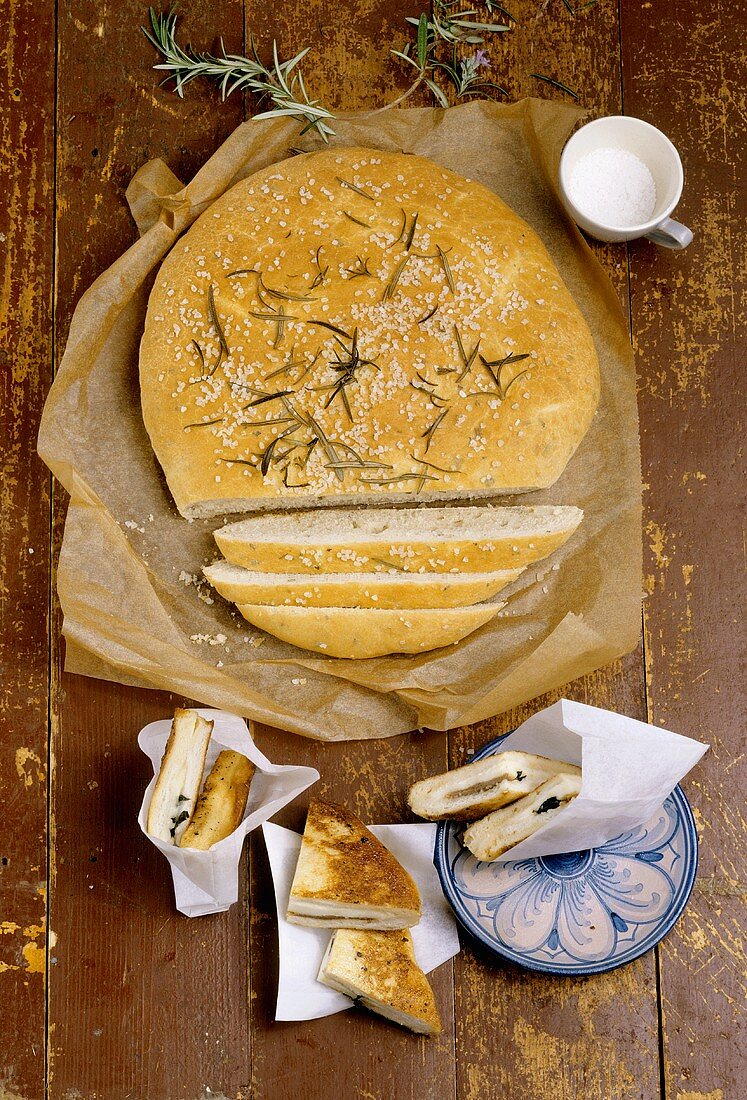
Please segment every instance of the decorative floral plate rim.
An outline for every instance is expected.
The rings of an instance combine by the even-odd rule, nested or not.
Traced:
[[[438,823],[433,859],[445,895],[460,924],[494,954],[527,969],[559,975],[578,976],[597,974],[628,964],[655,947],[679,919],[691,895],[698,866],[698,841],[693,812],[681,788],[677,786],[652,820],[592,850],[560,856],[489,864],[475,860],[457,841],[458,824],[452,821]],[[589,903],[595,906],[603,928],[576,919]],[[493,753],[508,734],[488,742],[470,758],[475,761]],[[500,926],[517,935],[517,945],[509,944],[498,930],[499,918],[508,923]],[[589,946],[594,938],[602,941],[594,948]],[[521,932],[530,941],[521,946]],[[589,949],[584,956],[584,938]],[[644,913],[648,919],[635,920]]]

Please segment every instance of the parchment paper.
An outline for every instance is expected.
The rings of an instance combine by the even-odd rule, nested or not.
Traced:
[[[641,566],[640,467],[634,368],[624,316],[608,279],[560,205],[554,185],[561,148],[581,114],[579,108],[531,99],[508,106],[478,101],[448,109],[408,109],[339,119],[335,144],[360,144],[417,153],[490,187],[538,231],[591,327],[603,376],[600,408],[587,435],[562,477],[551,489],[509,498],[509,503],[576,504],[586,512],[581,528],[550,561],[528,569],[507,592],[511,601],[497,618],[456,646],[419,655],[357,661],[318,657],[250,628],[206,583],[191,581],[216,554],[212,531],[221,521],[186,521],[176,512],[142,424],[137,375],[138,349],[150,287],[157,267],[180,233],[235,181],[287,156],[290,147],[315,148],[312,136],[299,137],[298,124],[286,119],[253,120],[239,126],[185,188],[161,161],[150,162],[136,174],[126,194],[142,236],[83,294],[73,317],[66,351],[44,410],[38,452],[72,495],[57,575],[69,671],[173,690],[205,703],[313,737],[335,739],[389,736],[421,726],[444,729],[489,717],[603,665],[634,648],[640,633]]]

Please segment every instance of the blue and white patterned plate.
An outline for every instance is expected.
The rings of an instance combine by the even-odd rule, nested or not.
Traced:
[[[462,826],[454,822],[440,822],[436,836],[434,861],[446,897],[464,928],[498,955],[528,969],[571,976],[599,973],[629,963],[655,946],[676,923],[690,897],[696,874],[698,858],[697,834],[690,804],[678,785],[652,819],[595,849],[510,862],[480,862],[458,842]],[[503,736],[480,749],[472,759],[480,759],[497,751]]]

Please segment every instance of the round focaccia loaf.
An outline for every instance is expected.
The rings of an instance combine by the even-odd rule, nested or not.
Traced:
[[[416,156],[351,147],[298,155],[238,183],[211,206],[173,248],[160,269],[150,297],[139,359],[144,422],[179,510],[189,518],[269,508],[482,497],[549,486],[558,478],[588,427],[598,402],[599,370],[591,334],[539,237],[490,190]]]

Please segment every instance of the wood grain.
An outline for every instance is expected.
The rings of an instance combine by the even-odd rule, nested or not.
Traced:
[[[55,766],[52,776],[56,860],[50,884],[52,924],[58,935],[50,992],[49,1094],[50,1098],[194,1100],[206,1091],[244,1097],[249,1077],[250,1039],[246,1009],[248,904],[244,876],[240,902],[227,913],[193,921],[175,912],[168,868],[137,828],[136,814],[151,768],[136,746],[136,733],[148,721],[171,714],[175,701],[170,697],[61,673],[62,645],[55,651],[55,708],[52,737]],[[83,289],[134,239],[135,230],[124,200],[124,190],[135,170],[150,157],[161,156],[178,176],[187,179],[244,116],[238,97],[220,107],[209,88],[194,86],[183,102],[157,85],[151,66],[157,57],[138,29],[148,11],[141,3],[122,3],[114,13],[90,0],[59,12],[57,195],[58,256],[56,341],[61,352],[73,305]],[[212,5],[191,3],[182,21],[184,36],[213,46],[216,27]],[[220,28],[240,48],[243,41],[242,4],[221,5]],[[66,503],[58,487],[55,492],[55,535],[58,543]]]
[[[528,974],[494,962],[483,949],[469,942],[455,963],[458,1084],[457,1096],[466,1100],[510,1100],[546,1094],[588,1100],[648,1100],[658,1094],[659,1076],[657,999],[655,959],[652,953],[619,972],[585,979],[569,980]],[[573,19],[560,3],[551,6],[507,5],[521,22],[513,33],[501,36],[490,50],[496,79],[515,93],[551,96],[560,94],[529,75],[535,71],[559,80],[579,93],[581,102],[602,115],[620,112],[617,11],[613,5],[601,5]],[[450,766],[462,765],[473,750],[563,695],[645,720],[645,689],[640,651],[560,691],[478,726],[450,731]],[[625,245],[594,246],[623,302],[627,306],[627,258]]]
[[[725,1100],[744,1092],[745,1048],[738,1039],[745,994],[744,780],[738,769],[745,750],[744,641],[744,378],[746,253],[743,230],[747,208],[744,190],[746,120],[744,75],[734,63],[732,44],[745,39],[747,5],[722,2],[686,11],[676,3],[658,4],[655,25],[648,17],[646,3],[623,4],[625,108],[663,128],[679,148],[685,166],[685,193],[676,215],[693,228],[695,240],[685,253],[669,253],[641,243],[631,253],[632,309],[638,359],[647,546],[645,624],[649,720],[710,743],[713,748],[684,786],[696,812],[701,842],[699,875],[691,905],[660,949],[666,1096],[672,1100]]]
[[[0,9],[0,64],[3,104],[0,114],[0,330],[0,450],[2,469],[0,480],[0,852],[0,1080],[0,1093],[37,1097],[43,1093],[45,1044],[47,767],[49,544],[49,474],[35,454],[36,426],[51,377],[51,293],[53,274],[54,11],[48,5],[42,12],[28,0],[15,0]]]

